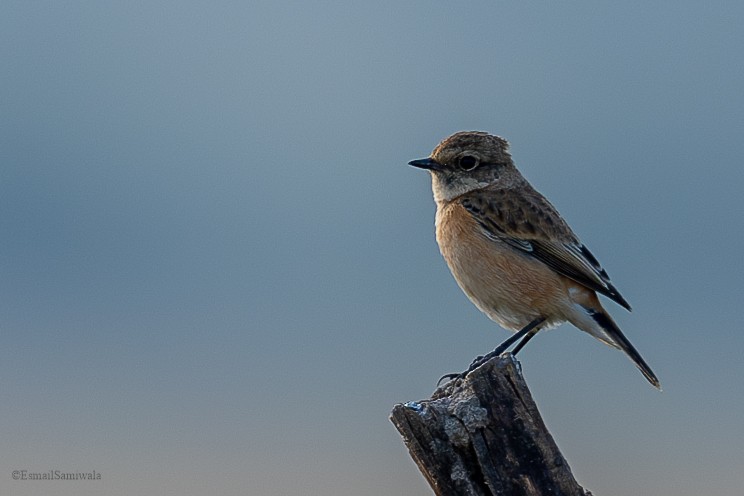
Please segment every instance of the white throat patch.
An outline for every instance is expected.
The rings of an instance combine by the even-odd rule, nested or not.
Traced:
[[[481,189],[489,185],[489,182],[479,181],[470,177],[466,177],[450,175],[444,177],[432,171],[432,187],[434,198],[436,202],[447,202],[462,195],[474,190]]]

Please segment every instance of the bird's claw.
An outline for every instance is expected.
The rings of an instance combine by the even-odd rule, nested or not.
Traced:
[[[439,387],[443,380],[464,379],[468,374],[482,365],[488,361],[495,356],[498,356],[493,352],[482,356],[478,356],[474,359],[470,365],[467,370],[461,373],[452,373],[443,375],[437,382],[437,387]],[[493,350],[496,351],[501,351],[499,350]],[[499,357],[501,354],[499,352]]]
[[[484,355],[480,355],[476,357],[475,357],[471,363],[468,369],[469,372],[484,362]]]
[[[437,387],[439,387],[442,382],[442,381],[446,379],[448,381],[456,379],[460,379],[464,378],[467,373],[465,372],[463,373],[452,373],[443,375],[437,382]]]

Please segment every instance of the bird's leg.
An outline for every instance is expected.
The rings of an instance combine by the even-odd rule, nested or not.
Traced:
[[[540,329],[539,327],[535,327],[529,331],[515,347],[512,351],[512,355],[516,355],[527,343],[531,339],[535,336]]]
[[[539,325],[546,320],[542,317],[538,317],[532,321],[522,329],[507,339],[491,352],[483,356],[479,356],[474,360],[466,371],[462,373],[457,373],[447,374],[441,377],[437,383],[438,386],[443,380],[448,379],[463,378],[469,373],[492,358],[500,355],[506,351],[512,344],[518,340],[522,339],[515,348],[514,354],[520,350],[539,330]]]
[[[503,342],[493,351],[485,355],[480,359],[473,363],[465,373],[465,375],[492,358],[500,355],[506,351],[513,343],[520,339],[524,338],[517,346],[517,352],[540,328],[536,327],[546,319],[540,317],[530,322],[527,326],[526,326]]]

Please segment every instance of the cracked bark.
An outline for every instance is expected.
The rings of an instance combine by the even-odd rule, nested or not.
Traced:
[[[518,362],[511,354],[491,359],[462,380],[452,381],[435,391],[431,399],[394,406],[390,419],[400,433],[413,459],[437,495],[454,495],[481,496],[491,495],[528,496],[552,495],[591,496],[590,492],[585,490],[577,483],[542,419],[521,374]]]

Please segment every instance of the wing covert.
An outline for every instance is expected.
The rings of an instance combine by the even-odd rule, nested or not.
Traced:
[[[536,191],[530,187],[530,191],[521,190],[519,196],[507,189],[493,191],[488,197],[477,191],[463,196],[459,200],[462,205],[478,223],[487,237],[505,243],[522,252],[539,260],[557,272],[581,284],[610,298],[627,309],[631,309],[628,303],[611,283],[608,275],[591,252],[578,239],[552,205]]]

